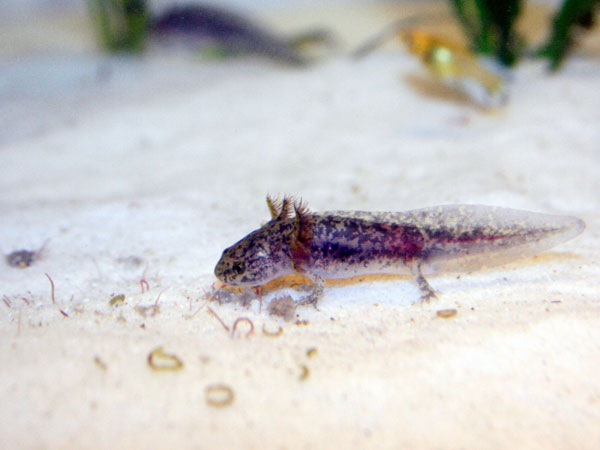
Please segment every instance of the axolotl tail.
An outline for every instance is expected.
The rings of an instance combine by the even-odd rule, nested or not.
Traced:
[[[408,213],[416,223],[421,223],[420,229],[425,236],[422,267],[425,274],[441,271],[469,270],[498,265],[523,257],[532,256],[558,245],[582,233],[586,224],[580,219],[574,217],[544,214],[505,208],[476,205],[449,205],[412,211]]]

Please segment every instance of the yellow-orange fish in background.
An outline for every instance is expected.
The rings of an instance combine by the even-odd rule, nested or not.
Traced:
[[[505,81],[501,76],[493,73],[483,67],[478,59],[467,49],[459,44],[421,30],[402,30],[396,34],[407,46],[408,50],[419,58],[428,71],[448,86],[459,89],[479,105],[485,108],[493,108],[501,106],[507,101],[507,95]]]

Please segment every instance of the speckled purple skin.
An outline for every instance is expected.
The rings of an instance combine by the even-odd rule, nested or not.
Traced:
[[[169,8],[153,21],[152,30],[157,37],[163,39],[169,36],[188,36],[195,37],[196,45],[204,39],[212,42],[233,52],[254,53],[265,55],[291,64],[300,65],[306,63],[305,59],[281,37],[234,12],[219,6],[200,4],[176,5]]]
[[[308,254],[294,255],[302,271],[317,274],[325,278],[341,278],[366,273],[376,273],[389,269],[396,274],[399,268],[423,257],[425,249],[425,239],[416,225],[393,223],[374,216],[368,218],[341,216],[337,214],[310,214],[308,220],[312,229],[312,237],[307,241]]]
[[[548,249],[581,233],[585,226],[581,220],[573,217],[549,215],[509,209],[476,205],[449,205],[404,212],[337,212],[311,213],[285,199],[284,206],[270,207],[274,219],[224,251],[214,273],[220,280],[229,285],[256,286],[286,274],[301,273],[316,281],[329,278],[343,278],[361,274],[384,273],[401,274],[412,273],[427,298],[434,296],[422,273],[432,273],[437,271],[470,269],[499,264]]]

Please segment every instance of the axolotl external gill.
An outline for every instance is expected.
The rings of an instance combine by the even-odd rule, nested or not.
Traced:
[[[216,277],[226,285],[256,287],[285,275],[299,273],[313,281],[312,292],[297,303],[316,305],[323,294],[325,279],[335,279],[367,274],[411,274],[419,287],[422,300],[429,300],[436,295],[424,276],[435,272],[469,270],[501,264],[521,257],[530,256],[555,246],[580,234],[585,228],[584,222],[576,217],[544,214],[505,208],[479,205],[445,205],[403,212],[335,211],[318,213],[310,211],[299,201],[287,196],[280,201],[266,197],[272,219],[264,225],[224,251],[215,269]]]

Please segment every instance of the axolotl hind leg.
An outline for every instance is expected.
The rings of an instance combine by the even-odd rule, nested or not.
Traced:
[[[315,275],[310,275],[310,279],[314,282],[310,294],[309,294],[299,299],[296,303],[299,305],[305,305],[312,304],[317,310],[317,304],[323,295],[325,284],[325,280],[319,276]]]
[[[425,278],[422,273],[421,268],[419,263],[414,263],[411,267],[411,271],[415,281],[419,288],[421,293],[421,302],[428,302],[432,299],[436,299],[437,297],[433,289]]]

